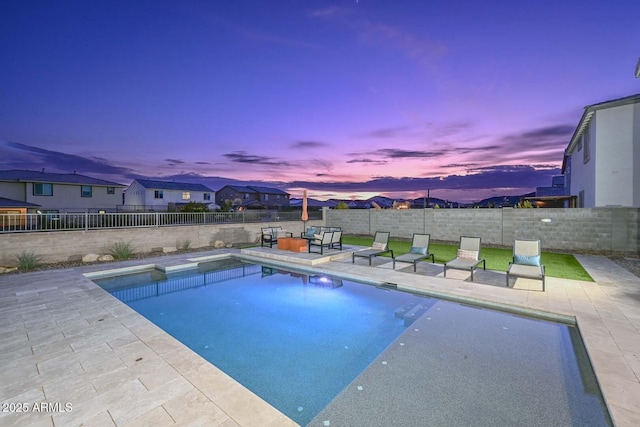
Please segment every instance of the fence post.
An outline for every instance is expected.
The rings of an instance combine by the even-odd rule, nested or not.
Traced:
[[[88,231],[89,226],[88,228],[89,213],[87,212],[85,212],[85,231]]]
[[[155,226],[158,227],[159,227],[159,212],[155,212]]]
[[[242,223],[245,223],[245,213],[243,209],[242,214]]]

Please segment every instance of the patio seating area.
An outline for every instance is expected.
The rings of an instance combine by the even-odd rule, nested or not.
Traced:
[[[498,308],[507,306],[528,313],[543,312],[575,317],[609,409],[617,426],[634,426],[640,424],[640,295],[640,279],[603,256],[575,255],[596,282],[546,277],[546,292],[540,292],[540,280],[518,277],[505,287],[506,271],[477,270],[471,283],[469,271],[449,270],[445,279],[442,264],[423,262],[400,264],[393,270],[393,258],[383,256],[373,257],[371,265],[352,262],[352,253],[364,248],[344,243],[342,250],[330,249],[321,254],[257,247],[240,250],[228,249],[49,271],[0,276],[0,359],[4,364],[6,374],[0,387],[0,401],[67,401],[73,404],[73,411],[56,413],[0,413],[0,424],[19,425],[131,425],[216,422],[243,426],[262,425],[296,425],[292,421],[128,307],[113,298],[81,274],[88,272],[123,267],[152,264],[167,266],[204,261],[235,254],[247,260],[285,266],[295,264],[311,270],[321,267],[323,273],[349,278],[394,284],[400,289],[424,293],[469,304],[480,303]],[[386,420],[385,408],[361,408],[371,419]]]

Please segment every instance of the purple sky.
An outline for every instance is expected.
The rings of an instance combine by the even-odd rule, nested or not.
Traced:
[[[634,79],[634,68],[640,54],[640,1],[587,2],[583,0],[491,1],[464,0],[328,1],[299,0],[191,1],[64,1],[2,0],[0,14],[0,169],[18,168],[81,173],[126,184],[136,177],[201,182],[216,190],[231,179],[281,187],[299,198],[304,187],[312,198],[365,198],[377,194],[399,197],[431,196],[469,202],[492,196],[522,194],[551,183],[551,176],[559,174],[563,153],[586,105],[640,92],[640,79]]]

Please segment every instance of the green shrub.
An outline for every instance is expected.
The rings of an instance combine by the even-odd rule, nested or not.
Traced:
[[[33,251],[23,251],[15,257],[18,263],[18,267],[20,271],[29,271],[34,269],[41,265],[40,256]]]
[[[182,241],[178,241],[178,244],[176,245],[178,249],[186,251],[187,250],[191,247],[191,241],[188,239],[186,239]]]
[[[126,242],[120,241],[112,244],[108,252],[112,255],[114,259],[119,260],[126,260],[132,258],[134,252],[134,248],[131,242]]]
[[[186,204],[179,210],[182,212],[209,212],[209,210],[208,205],[200,202],[190,202]]]

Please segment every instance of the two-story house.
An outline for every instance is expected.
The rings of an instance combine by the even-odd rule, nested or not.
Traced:
[[[630,96],[587,106],[565,151],[562,170],[568,195],[577,196],[577,207],[600,207],[609,206],[640,207],[640,94]]]
[[[5,199],[2,204],[7,208],[11,207],[32,210],[36,208],[42,212],[97,212],[101,211],[110,212],[116,211],[122,204],[122,190],[125,186],[121,184],[74,173],[62,174],[43,171],[19,170],[8,170],[0,171],[0,197]]]
[[[124,209],[132,211],[166,211],[173,207],[177,209],[186,204],[192,202],[202,203],[208,205],[213,204],[215,199],[215,191],[202,184],[163,181],[144,179],[135,179],[124,192]]]
[[[282,190],[275,188],[256,186],[242,186],[228,185],[223,187],[216,192],[216,203],[222,207],[226,203],[230,203],[234,209],[242,208],[245,209],[281,209],[290,207],[290,194]]]

